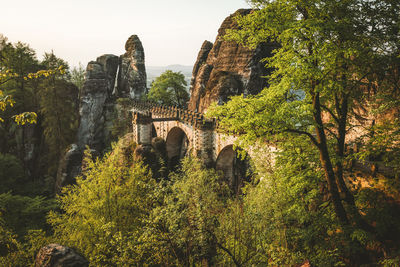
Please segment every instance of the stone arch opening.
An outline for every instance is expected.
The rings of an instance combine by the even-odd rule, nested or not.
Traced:
[[[239,156],[237,152],[233,149],[233,145],[228,145],[222,149],[217,158],[215,168],[218,171],[222,171],[224,181],[227,182],[232,192],[236,194],[240,192],[241,186],[243,188],[244,182],[250,182],[251,180],[252,172],[250,164],[250,158],[248,154],[243,158]]]
[[[157,133],[154,123],[152,123],[152,138],[153,138],[157,137]]]
[[[185,157],[187,155],[189,146],[189,140],[186,134],[181,128],[177,127],[173,127],[168,133],[166,141],[166,146],[169,163],[170,170],[175,170],[179,167],[181,159]]]

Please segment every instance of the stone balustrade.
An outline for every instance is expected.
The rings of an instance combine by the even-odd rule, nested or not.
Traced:
[[[136,117],[135,113],[148,114],[152,114],[158,118],[173,119],[189,124],[195,127],[205,127],[210,129],[214,129],[216,127],[217,123],[215,119],[209,119],[205,118],[203,114],[174,106],[169,106],[147,101],[132,100],[133,114],[134,119]]]

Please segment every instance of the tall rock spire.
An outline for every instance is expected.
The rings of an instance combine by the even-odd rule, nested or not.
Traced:
[[[120,56],[119,68],[118,77],[118,81],[116,93],[117,97],[121,97],[134,99],[138,99],[147,92],[146,83],[146,78],[145,61],[144,50],[141,41],[137,35],[130,36],[125,45],[126,53]]]

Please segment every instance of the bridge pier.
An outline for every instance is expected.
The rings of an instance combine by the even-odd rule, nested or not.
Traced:
[[[193,154],[198,158],[208,167],[212,167],[214,163],[214,150],[213,152],[214,146],[214,131],[212,123],[206,123],[203,121],[196,121],[194,128],[193,149]]]
[[[145,145],[149,145],[151,144],[152,136],[152,115],[149,111],[148,113],[133,112],[132,120],[133,126],[133,131],[134,141],[138,144]]]

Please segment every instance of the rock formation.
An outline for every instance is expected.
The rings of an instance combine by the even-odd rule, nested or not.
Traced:
[[[261,77],[268,74],[268,70],[264,67],[264,63],[260,62],[263,58],[271,56],[271,52],[275,47],[271,44],[261,44],[255,49],[246,48],[232,41],[226,41],[222,39],[227,29],[233,29],[238,27],[234,19],[237,14],[246,15],[250,13],[252,9],[240,9],[225,19],[220,28],[214,45],[206,40],[203,44],[193,69],[193,74],[191,84],[191,97],[189,103],[189,109],[195,111],[204,112],[212,102],[224,103],[228,100],[230,96],[242,94],[255,94],[262,90],[267,84],[265,79]]]
[[[61,160],[57,174],[56,187],[56,192],[60,192],[61,187],[74,182],[76,176],[80,174],[83,154],[86,146],[90,147],[93,155],[101,155],[106,147],[111,143],[111,132],[113,124],[121,110],[117,109],[122,107],[117,102],[117,98],[138,98],[146,92],[146,77],[144,61],[144,53],[142,45],[139,39],[136,35],[132,35],[128,40],[125,46],[127,52],[119,57],[114,55],[108,54],[99,57],[94,61],[89,62],[87,66],[84,86],[80,92],[79,107],[80,122],[76,139],[76,144],[71,145],[70,149]]]
[[[116,93],[118,97],[130,98],[135,99],[139,99],[142,94],[146,92],[146,73],[144,59],[144,50],[142,44],[137,35],[132,35],[127,41],[125,46],[126,53],[120,56],[118,78],[117,91]]]
[[[50,244],[46,246],[41,248],[38,253],[35,260],[35,266],[38,267],[85,267],[89,266],[89,262],[82,256],[76,253],[73,249],[57,244]]]
[[[104,143],[107,129],[104,128],[104,123],[106,120],[106,110],[113,101],[112,93],[116,74],[118,66],[118,57],[113,55],[104,55],[96,59],[96,61],[89,62],[86,71],[85,83],[80,93],[80,104],[79,108],[80,120],[77,137],[77,145],[80,150],[84,149],[86,145],[93,149],[101,152],[104,147]]]

